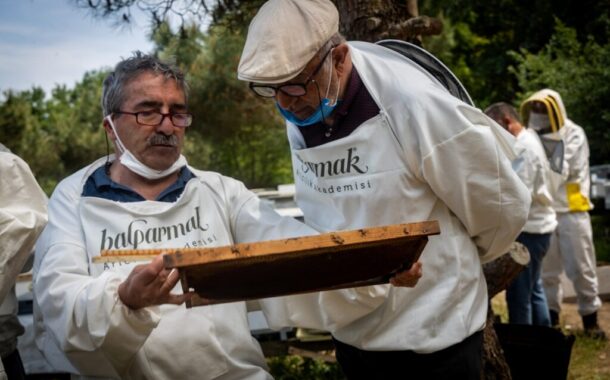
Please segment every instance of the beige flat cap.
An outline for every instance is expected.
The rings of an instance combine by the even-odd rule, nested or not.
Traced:
[[[333,3],[328,0],[270,0],[262,6],[250,24],[247,37],[238,68],[238,79],[245,81],[263,83],[280,83],[290,80],[299,74],[322,46],[338,31],[339,17],[338,12]]]

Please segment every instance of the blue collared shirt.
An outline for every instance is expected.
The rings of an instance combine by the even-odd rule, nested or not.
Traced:
[[[134,202],[145,201],[146,199],[128,187],[112,181],[106,169],[106,165],[103,165],[92,173],[87,180],[85,184],[81,195],[84,197],[96,197],[119,202]],[[196,176],[185,166],[180,170],[178,179],[161,193],[155,200],[163,202],[175,202],[183,192],[188,182]]]

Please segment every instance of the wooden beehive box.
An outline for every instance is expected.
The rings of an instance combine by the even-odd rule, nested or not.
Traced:
[[[190,307],[211,303],[230,302],[301,293],[387,283],[392,275],[399,270],[409,268],[419,257],[428,240],[428,236],[440,233],[438,222],[434,221],[417,222],[328,233],[318,235],[207,248],[161,249],[123,252],[117,251],[108,254],[125,259],[126,255],[142,254],[151,257],[163,251],[165,268],[179,268],[183,291],[194,290],[197,294],[186,306]]]
[[[428,236],[440,233],[436,221],[369,228],[288,239],[242,244],[191,251],[179,250],[164,257],[166,267],[180,269],[183,290],[194,289],[200,297],[211,300],[216,303],[260,298],[332,289],[387,283],[392,274],[403,267],[408,268],[417,260],[428,240]],[[195,297],[188,306],[196,306],[202,302]]]

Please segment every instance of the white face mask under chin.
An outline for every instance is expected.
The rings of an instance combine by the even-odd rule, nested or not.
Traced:
[[[116,137],[117,145],[121,153],[119,160],[121,164],[134,173],[151,180],[160,179],[169,176],[187,165],[187,159],[182,155],[168,168],[164,170],[156,170],[149,167],[140,162],[124,145],[120,139],[117,132],[110,115],[107,115],[106,119],[110,125]]]

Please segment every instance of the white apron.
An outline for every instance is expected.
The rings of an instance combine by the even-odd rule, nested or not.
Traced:
[[[305,215],[306,223],[321,231],[332,231],[395,223],[402,223],[416,220],[408,218],[413,205],[405,204],[403,195],[397,190],[405,187],[406,164],[400,153],[400,149],[382,113],[360,125],[350,136],[317,147],[302,149],[293,149],[292,154],[294,176],[298,203]],[[293,141],[293,146],[303,145]],[[384,189],[394,189],[389,192]]]
[[[486,290],[476,249],[460,223],[435,196],[421,196],[431,190],[420,182],[415,187],[412,181],[419,181],[411,173],[385,116],[382,112],[361,125],[348,136],[317,147],[305,148],[300,133],[295,126],[290,125],[293,167],[298,203],[304,213],[306,223],[321,231],[341,230],[399,223],[439,220],[444,240],[436,236],[432,236],[421,258],[425,275],[414,289],[379,286],[293,297],[285,300],[282,308],[271,308],[271,303],[267,302],[268,318],[275,327],[292,322],[298,325],[331,330],[339,340],[363,349],[378,350],[413,349],[420,352],[431,352],[458,342],[482,326],[485,312]],[[451,315],[437,315],[430,321],[431,310],[446,310],[451,303],[456,306]],[[321,309],[319,316],[310,311],[316,307]],[[458,258],[456,251],[471,252]],[[458,293],[466,302],[455,301]],[[434,322],[436,318],[444,318],[443,324]],[[440,277],[440,265],[443,273]]]
[[[204,205],[213,205],[214,201],[207,192],[200,191],[197,180],[188,182],[183,194],[176,202],[145,201],[141,202],[117,202],[95,197],[82,198],[80,210],[82,224],[89,258],[99,255],[100,250],[135,249],[206,247],[233,244],[224,215],[220,215],[215,209],[203,209]],[[113,269],[128,275],[137,263],[101,263],[91,265],[91,275],[97,277],[105,270]]]
[[[129,370],[129,378],[215,379],[231,371],[232,376],[226,376],[221,378],[244,378],[265,379],[270,378],[263,369],[265,365],[260,349],[250,334],[244,302],[185,309],[184,305],[161,305],[161,321],[150,335],[136,356],[135,361]],[[231,244],[232,240],[227,217],[216,206],[216,202],[198,180],[190,180],[179,200],[173,203],[152,201],[123,203],[97,198],[82,198],[80,213],[89,260],[102,249],[130,249],[198,247],[207,247]],[[106,271],[116,271],[126,277],[137,263],[90,263],[91,276],[97,277]],[[180,294],[181,290],[179,283],[173,291]],[[121,342],[118,338],[116,344],[120,346]],[[91,363],[97,367],[101,363]]]

